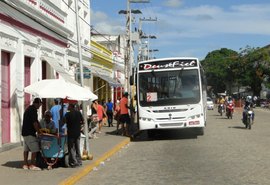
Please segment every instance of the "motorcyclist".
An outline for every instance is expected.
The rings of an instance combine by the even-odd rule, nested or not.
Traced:
[[[235,107],[233,100],[231,96],[229,96],[225,104],[226,104],[226,113],[228,111],[228,107],[231,103],[232,105],[232,114],[234,110],[234,105]]]
[[[225,98],[222,96],[220,96],[218,103],[219,104],[218,107],[218,112],[223,111],[221,108],[222,108],[221,105],[223,105],[224,107],[225,103]]]
[[[242,122],[245,123],[246,119],[246,115],[248,110],[251,109],[253,109],[253,103],[252,98],[251,96],[247,96],[245,102],[245,104],[243,108],[243,113]],[[254,119],[255,115],[253,110],[252,117],[252,122],[254,122]]]
[[[221,97],[220,95],[219,104],[224,104],[225,103],[225,99],[222,95]]]

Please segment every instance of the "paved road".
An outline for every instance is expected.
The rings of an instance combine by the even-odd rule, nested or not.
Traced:
[[[270,159],[269,161],[270,151],[269,145],[270,141],[270,111],[256,109],[256,120],[251,130],[247,130],[241,122],[241,111],[236,112],[232,120],[219,116],[216,110],[212,111],[208,111],[208,122],[204,136],[196,137],[193,132],[186,131],[164,132],[153,140],[147,140],[146,134],[142,134],[139,140],[131,143],[93,171],[76,184],[81,185],[91,184],[100,185],[142,185],[161,185],[165,184],[176,185],[270,185]]]

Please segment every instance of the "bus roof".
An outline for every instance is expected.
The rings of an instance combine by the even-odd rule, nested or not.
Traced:
[[[149,60],[139,61],[139,63],[143,63],[148,62],[157,61],[172,60],[184,60],[188,59],[195,60],[199,61],[199,59],[195,57],[167,57],[165,58],[157,58]]]

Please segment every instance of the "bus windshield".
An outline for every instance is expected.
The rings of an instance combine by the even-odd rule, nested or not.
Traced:
[[[138,103],[142,106],[158,106],[175,105],[194,104],[199,103],[200,99],[200,93],[199,78],[198,69],[194,69],[184,70],[180,70],[158,71],[154,71],[154,70],[138,74],[138,84],[139,92]]]

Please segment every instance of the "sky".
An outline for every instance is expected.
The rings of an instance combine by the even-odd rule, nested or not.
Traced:
[[[132,24],[132,29],[139,28],[139,19],[157,19],[157,21],[142,21],[142,31],[147,35],[156,36],[156,39],[149,39],[149,49],[158,50],[152,53],[152,57],[160,58],[165,57],[196,57],[203,60],[209,52],[223,48],[227,48],[239,52],[241,48],[252,47],[263,47],[270,44],[270,0],[150,0],[150,3],[130,3],[131,9],[137,9],[141,10],[142,14],[133,14],[134,20],[134,24]],[[127,0],[90,0],[91,14],[91,24],[96,31],[103,34],[108,34],[117,35],[125,33],[126,21],[126,17],[122,14],[117,14],[121,10],[127,10]]]

